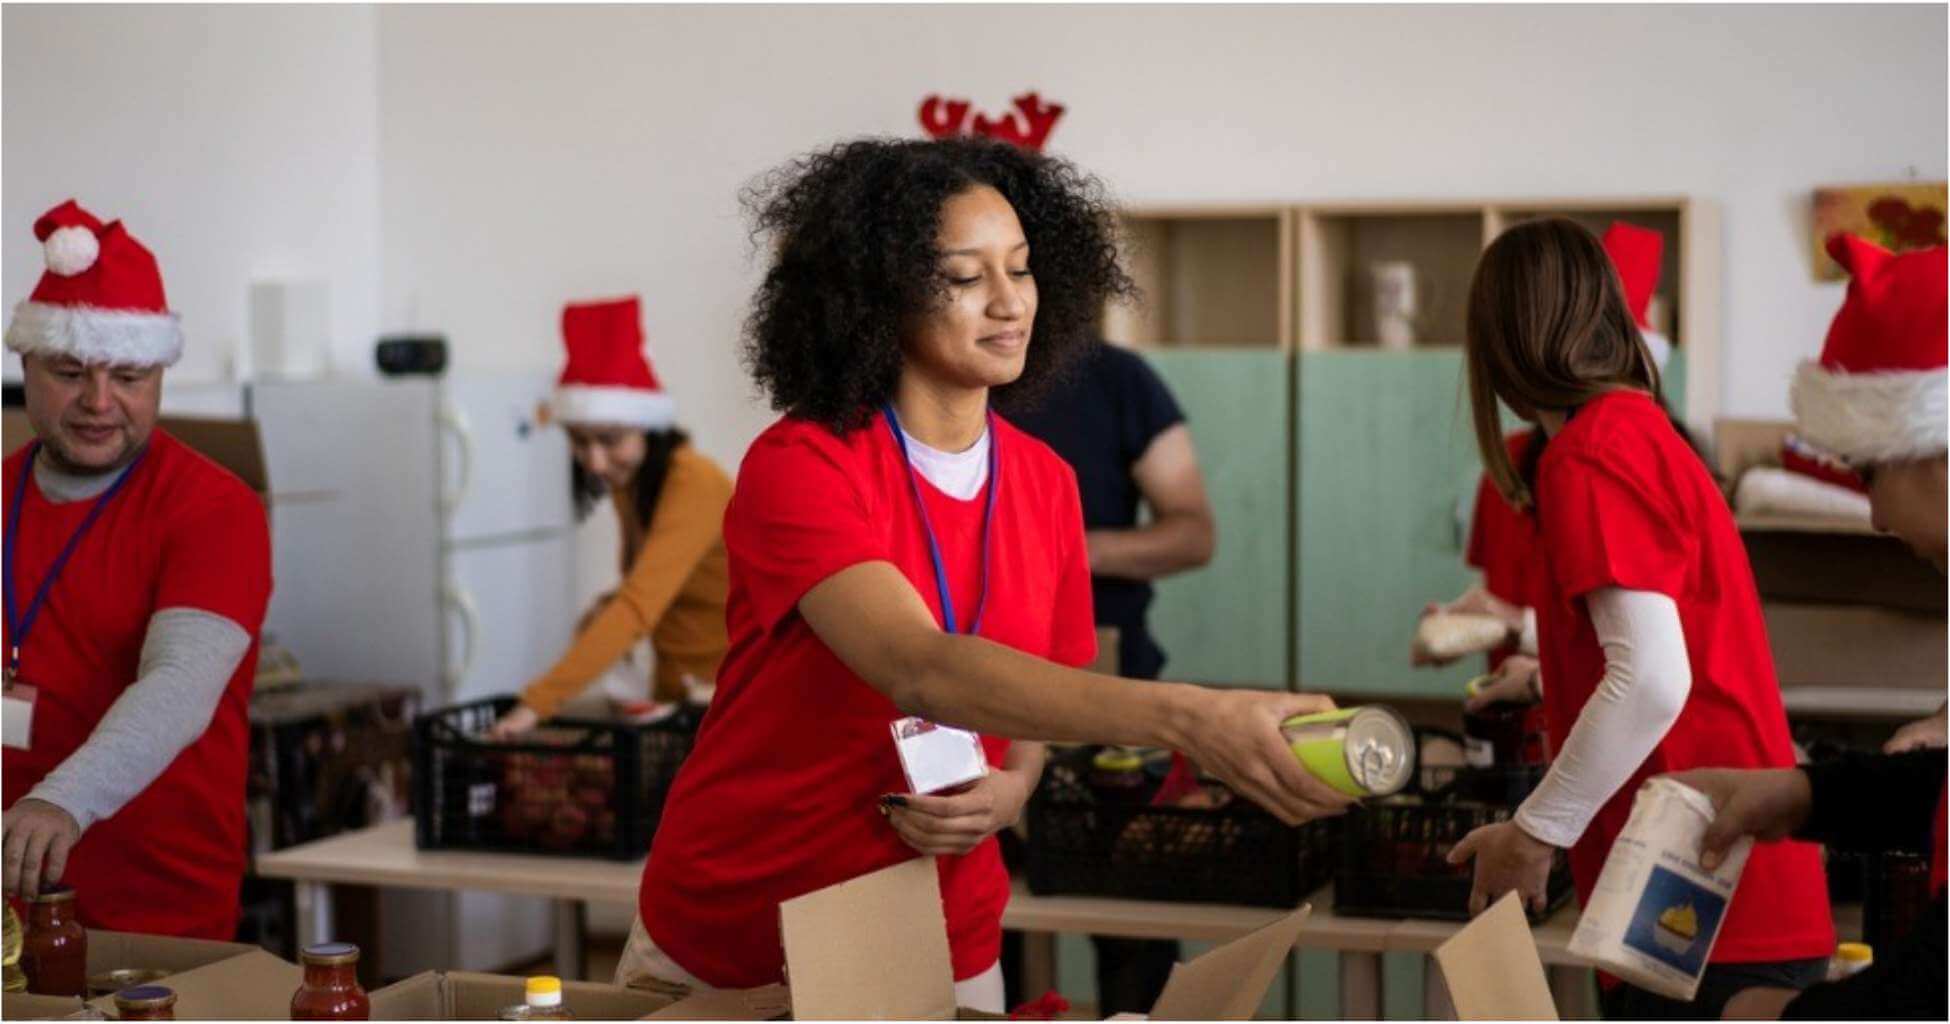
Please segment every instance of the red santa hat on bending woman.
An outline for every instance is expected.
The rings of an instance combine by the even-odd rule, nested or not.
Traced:
[[[168,310],[159,268],[153,255],[117,221],[105,225],[71,199],[44,213],[34,224],[35,237],[42,243],[45,270],[29,298],[16,306],[5,336],[6,347],[16,353],[69,356],[91,365],[168,366],[179,360],[184,343],[177,315]]]
[[[1832,323],[1819,359],[1801,364],[1791,386],[1790,401],[1801,440],[1852,465],[1942,456],[1950,445],[1946,423],[1947,341],[1946,312],[1946,248],[1938,246],[1895,254],[1856,236],[1840,233],[1828,239],[1827,252],[1851,275],[1845,300]]]
[[[1672,346],[1671,340],[1652,328],[1648,319],[1649,306],[1662,271],[1663,237],[1656,231],[1621,221],[1614,221],[1603,234],[1602,243],[1619,277],[1628,307],[1657,365],[1663,369],[1670,357]]]
[[[639,427],[646,430],[670,428],[675,422],[674,403],[665,392],[645,353],[639,299],[634,295],[623,299],[566,304],[560,322],[568,357],[552,400],[554,418],[566,424]]]

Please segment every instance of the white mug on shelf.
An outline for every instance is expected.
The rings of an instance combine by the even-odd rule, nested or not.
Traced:
[[[1416,337],[1415,322],[1418,310],[1418,276],[1414,263],[1403,260],[1388,260],[1372,262],[1369,267],[1375,339],[1383,349],[1405,350],[1414,347]]]

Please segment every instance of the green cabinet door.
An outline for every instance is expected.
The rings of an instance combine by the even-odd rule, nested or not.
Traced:
[[[1290,547],[1289,541],[1291,356],[1280,351],[1247,349],[1147,351],[1146,358],[1158,370],[1187,416],[1217,522],[1216,557],[1207,567],[1160,581],[1150,618],[1152,632],[1167,655],[1166,678],[1286,689],[1290,675],[1288,662]]]
[[[1298,683],[1302,689],[1381,694],[1460,695],[1463,683],[1482,668],[1477,658],[1440,670],[1411,668],[1408,656],[1415,622],[1423,605],[1455,596],[1475,577],[1463,564],[1462,528],[1480,472],[1463,389],[1460,350],[1370,351],[1303,352],[1297,362],[1298,421],[1296,506],[1298,510],[1295,611],[1298,628]]]

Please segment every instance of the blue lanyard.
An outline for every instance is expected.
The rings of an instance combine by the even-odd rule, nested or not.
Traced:
[[[37,441],[30,445],[9,510],[4,537],[5,576],[4,585],[4,608],[9,634],[6,673],[10,680],[17,674],[22,644],[44,605],[52,586],[77,548],[82,537],[99,518],[110,501],[129,479],[147,450],[146,445],[115,480],[96,500],[47,571],[23,616],[16,618],[15,574],[17,542],[24,496],[28,488],[34,463],[41,444]]]
[[[898,448],[930,554],[945,630],[949,633],[959,633],[958,621],[951,595],[944,560],[910,458],[906,441],[891,403],[883,404],[883,418]],[[982,528],[980,588],[974,618],[968,628],[969,635],[978,635],[985,610],[989,579],[990,545],[993,517],[999,481],[999,436],[991,411],[988,415],[990,442],[988,457],[989,468]]]

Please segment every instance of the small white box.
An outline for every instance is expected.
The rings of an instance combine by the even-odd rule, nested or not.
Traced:
[[[908,785],[914,794],[931,794],[980,779],[987,774],[988,764],[979,737],[972,732],[927,721],[916,716],[895,720],[890,726]]]
[[[0,744],[14,749],[29,749],[31,744],[31,725],[37,691],[33,686],[18,684],[7,684],[0,698]]]
[[[308,378],[322,374],[330,344],[330,287],[324,280],[277,280],[252,282],[250,294],[251,373],[255,377],[282,378]]]

